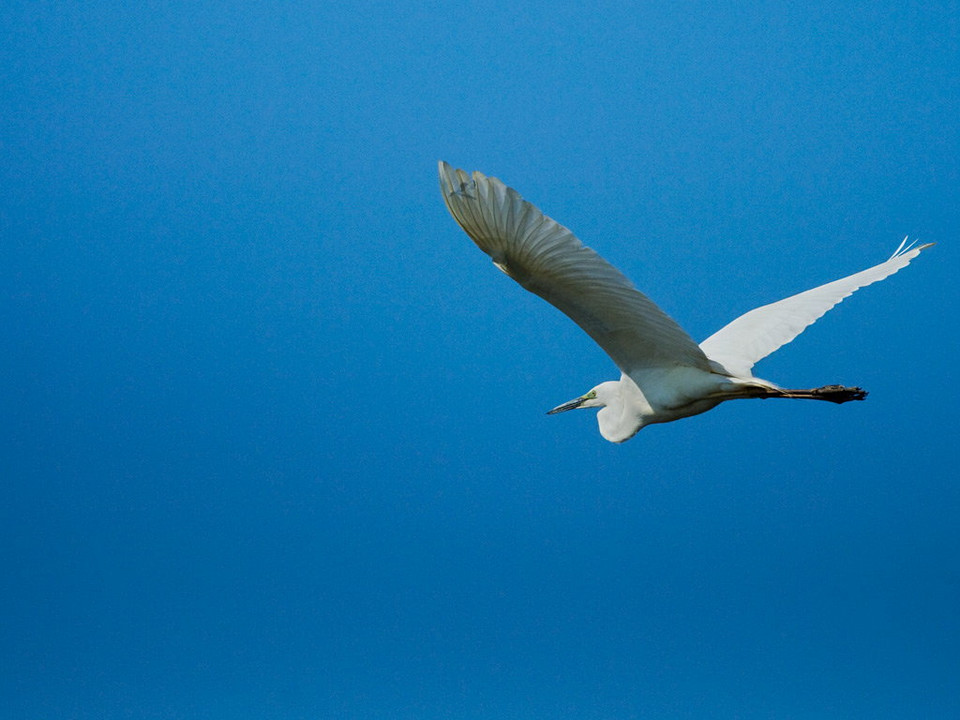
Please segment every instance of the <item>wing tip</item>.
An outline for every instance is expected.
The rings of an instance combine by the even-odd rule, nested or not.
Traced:
[[[438,173],[441,185],[445,195],[451,194],[456,186],[458,171],[448,163],[442,160],[438,160]]]
[[[464,170],[455,168],[443,160],[438,160],[438,171],[441,193],[445,202],[452,212],[451,200],[456,196],[461,196],[472,199],[468,190],[476,187],[478,177],[483,178],[482,174],[476,173],[472,176]]]
[[[907,242],[910,236],[905,236],[903,240],[895,251],[887,261],[903,257],[910,255],[909,259],[913,259],[922,251],[936,244],[935,242],[931,242],[918,245],[918,240],[911,242],[908,246]]]

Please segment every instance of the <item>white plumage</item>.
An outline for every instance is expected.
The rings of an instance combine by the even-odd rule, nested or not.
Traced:
[[[791,341],[832,308],[857,290],[892,275],[907,265],[924,249],[933,245],[907,246],[906,239],[887,261],[852,275],[752,310],[739,317],[703,341],[700,346],[707,356],[723,365],[730,373],[740,376],[749,375],[754,364]]]
[[[858,289],[885,278],[904,267],[930,244],[905,247],[905,243],[885,262],[856,274],[747,312],[699,344],[614,267],[579,241],[569,230],[548,217],[500,181],[475,171],[472,175],[439,162],[441,192],[448,209],[462,228],[503,272],[568,315],[598,343],[621,370],[621,380],[602,383],[584,395],[549,411],[553,413],[576,408],[598,407],[601,435],[612,442],[624,442],[645,425],[670,421],[703,412],[726,400],[753,397],[788,397],[827,400],[838,403],[865,398],[864,390],[833,385],[809,390],[787,390],[751,374],[754,364],[797,336],[831,308]]]

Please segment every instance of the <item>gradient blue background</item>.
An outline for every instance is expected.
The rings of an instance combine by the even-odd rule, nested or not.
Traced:
[[[4,2],[0,51],[0,475],[0,716],[7,718],[960,718],[960,483],[957,470],[957,244],[960,227],[960,10],[955,2],[399,3],[58,2]],[[883,261],[906,235],[940,243],[900,274],[853,297],[756,370],[782,385],[861,384],[872,393],[865,404],[735,402],[683,422],[646,429],[622,447],[601,440],[592,412],[546,417],[543,411],[617,375],[610,361],[566,318],[498,273],[448,216],[437,190],[436,160],[501,177],[617,265],[700,340],[745,310]]]

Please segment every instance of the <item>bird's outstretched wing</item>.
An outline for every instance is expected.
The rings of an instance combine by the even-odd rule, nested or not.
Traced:
[[[755,363],[791,341],[829,310],[857,290],[892,275],[907,265],[923,250],[933,243],[905,247],[906,238],[898,250],[885,262],[855,274],[755,309],[737,318],[701,343],[700,347],[710,359],[717,362],[733,375],[748,378]]]
[[[709,361],[693,339],[674,321],[634,287],[625,276],[591,249],[585,246],[566,228],[557,223],[500,181],[477,172],[470,175],[441,161],[439,167],[441,192],[448,209],[462,228],[501,270],[525,288],[545,299],[570,317],[600,345],[622,371],[628,374],[646,369],[679,366],[693,366],[709,371]]]

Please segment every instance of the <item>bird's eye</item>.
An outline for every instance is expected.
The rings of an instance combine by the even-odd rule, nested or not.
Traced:
[[[583,397],[584,400],[588,400],[596,398],[597,395],[596,390],[591,390],[585,395]]]

